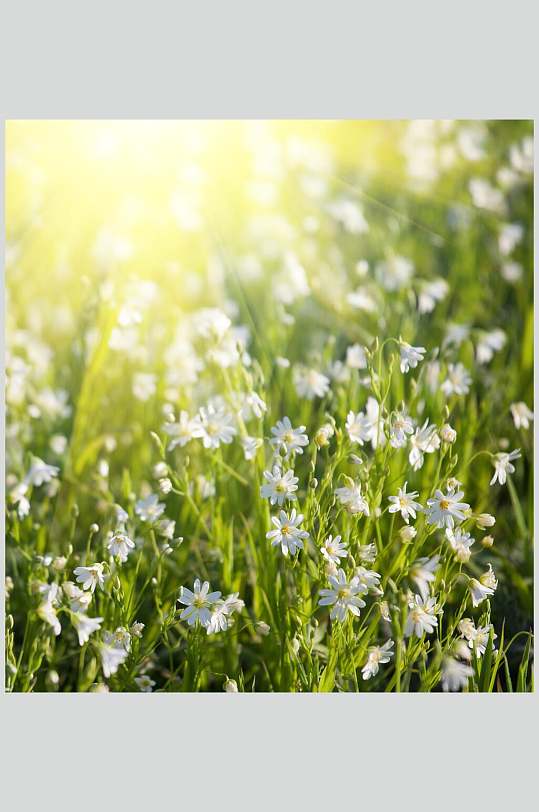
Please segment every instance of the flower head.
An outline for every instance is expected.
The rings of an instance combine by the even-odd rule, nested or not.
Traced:
[[[274,516],[271,521],[275,528],[267,533],[266,537],[271,540],[272,546],[280,545],[283,555],[295,555],[297,549],[303,549],[304,545],[303,540],[309,538],[309,533],[301,529],[300,526],[304,518],[303,514],[297,514],[294,508],[289,515],[281,510],[278,516]]]
[[[367,590],[356,575],[348,582],[346,575],[342,569],[339,569],[336,575],[329,575],[329,579],[330,588],[320,590],[320,596],[319,605],[323,606],[330,605],[333,607],[330,613],[330,618],[339,620],[340,622],[344,621],[348,612],[359,617],[361,608],[365,607],[365,602],[361,599],[360,595],[364,594]]]
[[[180,590],[178,601],[185,606],[180,615],[180,620],[187,620],[189,626],[193,626],[198,622],[204,627],[208,626],[211,620],[211,608],[218,600],[222,596],[220,591],[210,592],[210,585],[208,581],[202,582],[197,578],[194,582],[193,591],[183,586]]]

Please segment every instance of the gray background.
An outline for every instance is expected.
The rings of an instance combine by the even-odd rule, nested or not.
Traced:
[[[3,15],[0,54],[0,97],[2,118],[123,118],[127,117],[256,118],[535,118],[537,111],[537,22],[533,1],[377,2],[197,2],[195,9],[182,2],[76,2],[17,2]],[[204,809],[314,809],[365,808],[382,810],[507,808],[532,805],[536,773],[538,695],[388,695],[222,695],[0,695],[0,734],[5,755],[0,760],[3,807],[10,810],[83,810]]]

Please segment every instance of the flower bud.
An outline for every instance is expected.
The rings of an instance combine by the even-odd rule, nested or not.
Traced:
[[[172,490],[172,484],[171,480],[167,477],[160,480],[158,484],[159,492],[163,495],[168,495]]]
[[[271,628],[268,624],[263,621],[258,621],[255,625],[255,626],[257,630],[261,635],[266,636],[268,635],[271,629]]]
[[[53,559],[52,566],[55,571],[60,572],[65,568],[68,559],[64,556],[60,556]]]
[[[446,423],[441,427],[440,432],[440,436],[443,442],[450,444],[454,443],[456,441],[457,435],[456,431],[450,425]]]
[[[493,515],[486,513],[482,513],[477,516],[476,521],[478,527],[483,528],[492,527],[495,523],[496,519]]]
[[[401,539],[404,543],[410,542],[416,536],[417,532],[415,528],[411,525],[403,526],[399,532]]]
[[[238,689],[236,681],[232,679],[227,678],[224,684],[223,688],[225,692],[237,693]]]
[[[481,545],[485,548],[487,549],[492,547],[494,543],[494,539],[492,535],[486,535],[481,541]]]
[[[316,445],[319,448],[325,447],[329,445],[330,438],[334,435],[334,429],[331,424],[327,423],[320,427],[316,433],[314,439]]]
[[[90,525],[89,532],[92,536],[93,535],[99,532],[99,528],[98,524],[94,523]]]

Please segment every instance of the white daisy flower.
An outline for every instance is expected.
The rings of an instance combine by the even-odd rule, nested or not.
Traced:
[[[321,373],[311,368],[296,367],[293,374],[294,384],[299,397],[304,397],[308,400],[312,400],[316,397],[322,398],[328,393],[330,380]]]
[[[215,407],[212,403],[205,407],[201,407],[198,415],[195,419],[197,424],[194,429],[193,436],[202,439],[204,447],[214,449],[219,447],[221,443],[230,444],[237,431],[233,423],[231,416],[224,406]]]
[[[495,468],[495,472],[490,482],[490,486],[497,482],[501,485],[505,484],[507,480],[507,475],[515,472],[515,468],[512,464],[512,461],[521,458],[520,449],[516,449],[508,453],[501,452],[495,455],[493,462]]]
[[[368,648],[368,657],[366,663],[362,669],[363,680],[368,680],[377,674],[379,670],[379,665],[389,662],[394,655],[393,648],[394,644],[393,640],[389,640],[381,646],[373,646]]]
[[[267,410],[267,405],[257,393],[252,390],[244,395],[242,408],[241,409],[241,416],[246,420],[253,416],[259,419],[262,419]]]
[[[414,422],[410,416],[404,411],[399,411],[393,415],[390,425],[390,443],[393,448],[400,448],[406,446],[408,439],[408,435],[412,435],[414,432]]]
[[[368,503],[361,493],[361,487],[360,482],[356,484],[353,484],[349,487],[343,487],[335,489],[335,494],[341,503],[350,514],[363,514],[369,517],[370,513]]]
[[[426,348],[422,347],[415,347],[401,340],[399,343],[400,349],[400,367],[401,373],[407,373],[410,369],[416,368],[419,362],[423,361],[423,358],[426,352]]]
[[[440,556],[436,555],[431,558],[425,557],[417,559],[411,568],[409,574],[410,578],[416,585],[422,598],[426,600],[430,592],[430,586],[435,580],[435,575],[439,565]]]
[[[338,565],[341,558],[346,558],[348,554],[346,547],[346,543],[341,541],[341,536],[339,535],[334,537],[330,535],[324,542],[321,548],[321,554],[327,561]]]
[[[454,551],[456,560],[462,563],[467,563],[471,556],[471,547],[474,543],[474,538],[468,533],[459,528],[452,529],[448,528],[446,531],[446,536],[452,549]]]
[[[67,581],[62,584],[62,590],[69,601],[71,612],[85,612],[91,602],[92,596],[92,592],[84,591],[71,581]]]
[[[465,512],[470,508],[469,504],[460,501],[464,494],[463,491],[451,492],[444,494],[440,490],[436,490],[434,497],[427,500],[426,516],[429,524],[434,524],[440,528],[447,528],[452,529],[455,525],[455,519],[459,523],[465,520]]]
[[[53,479],[57,477],[60,469],[56,466],[50,465],[46,463],[38,457],[33,457],[30,469],[29,470],[25,477],[25,483],[37,487],[50,482]]]
[[[393,513],[400,512],[403,519],[408,525],[410,517],[416,520],[416,511],[424,510],[419,502],[414,501],[419,494],[417,491],[406,493],[407,485],[406,481],[403,488],[399,488],[397,496],[389,496],[387,500],[392,503],[388,509],[389,513]]]
[[[466,395],[469,391],[470,385],[472,380],[467,370],[461,363],[448,365],[447,376],[446,380],[442,383],[441,388],[442,392],[448,397],[454,394],[459,395]]]
[[[164,503],[159,502],[159,497],[155,494],[151,494],[145,498],[137,500],[135,507],[135,512],[142,522],[154,523],[162,514],[166,507]]]
[[[419,595],[415,595],[409,604],[409,610],[404,631],[406,636],[410,636],[414,633],[417,637],[421,637],[424,633],[429,634],[433,632],[438,623],[437,617],[436,598],[432,597],[424,598]]]
[[[347,414],[346,430],[352,443],[357,443],[362,446],[370,438],[372,426],[368,418],[364,412],[360,412],[356,414],[352,411]]]
[[[253,460],[256,455],[257,450],[263,445],[263,439],[251,436],[244,436],[241,440],[245,460],[248,461]]]
[[[410,444],[409,461],[414,471],[418,470],[423,466],[424,460],[424,454],[435,452],[440,446],[440,438],[434,425],[430,425],[427,418],[421,428],[417,427],[414,434],[410,438]]]
[[[106,679],[116,673],[120,665],[124,663],[129,654],[125,647],[117,641],[114,634],[109,632],[105,632],[102,641],[99,646],[99,651],[102,664],[103,673]]]
[[[309,533],[299,528],[304,518],[303,514],[297,514],[294,508],[289,516],[283,511],[280,512],[278,517],[272,517],[272,523],[276,529],[268,532],[265,536],[271,540],[272,546],[280,545],[283,555],[288,556],[289,554],[294,555],[298,549],[303,549],[304,545],[303,540],[309,538]]]
[[[497,580],[490,564],[489,563],[488,568],[479,578],[480,579],[471,578],[469,582],[469,588],[472,600],[472,604],[475,608],[487,598],[494,594],[498,584]]]
[[[263,476],[268,482],[260,487],[260,494],[262,498],[268,498],[271,505],[279,504],[281,507],[286,500],[294,500],[297,498],[294,492],[298,489],[297,482],[299,481],[291,469],[283,473],[278,465],[274,465],[272,472],[264,471]]]
[[[490,634],[493,628],[491,624],[481,627],[476,628],[473,619],[465,618],[459,622],[458,628],[463,638],[467,639],[469,648],[475,651],[476,656],[480,657],[485,653],[488,643]],[[491,639],[495,640],[497,636],[494,632]]]
[[[357,344],[348,346],[346,354],[346,366],[352,369],[365,369],[367,366],[367,360],[365,348]]]
[[[194,582],[193,592],[185,587],[181,587],[178,601],[186,606],[180,614],[180,620],[187,620],[189,626],[194,626],[198,621],[203,627],[207,627],[211,619],[211,608],[218,600],[221,596],[221,592],[218,591],[210,592],[210,585],[208,581],[202,582],[197,578]]]
[[[168,445],[168,451],[172,451],[178,446],[183,447],[195,437],[195,432],[199,427],[198,421],[190,417],[187,411],[181,410],[177,422],[166,423],[163,427],[164,432],[172,438]]]
[[[117,531],[112,535],[106,547],[113,556],[118,556],[121,562],[125,563],[131,550],[136,546],[129,536],[123,532]]]
[[[366,590],[355,575],[349,582],[343,570],[339,569],[336,575],[329,575],[328,580],[330,584],[330,588],[320,590],[320,597],[318,605],[323,606],[332,606],[330,614],[330,619],[335,620],[344,621],[348,611],[356,616],[360,616],[360,609],[366,606],[360,595],[365,594]]]
[[[140,675],[142,676],[135,677],[134,680],[138,687],[141,692],[147,693],[152,692],[153,687],[156,685],[155,681],[148,676],[150,675]]]
[[[535,418],[533,413],[524,402],[518,402],[511,404],[510,409],[513,418],[514,424],[517,430],[521,428],[528,430],[531,421]]]
[[[103,564],[99,563],[95,563],[88,567],[84,566],[80,566],[74,569],[74,573],[77,583],[82,584],[82,590],[89,590],[93,593],[97,585],[103,590],[105,581]]]
[[[71,614],[71,621],[77,632],[80,646],[82,646],[88,642],[91,634],[100,629],[103,617],[88,618],[83,612],[75,612]]]
[[[303,454],[303,447],[308,445],[308,437],[305,433],[305,426],[300,426],[297,428],[293,428],[289,419],[286,415],[282,421],[278,421],[275,427],[270,428],[273,435],[271,442],[277,450],[282,450],[287,458],[292,453]]]

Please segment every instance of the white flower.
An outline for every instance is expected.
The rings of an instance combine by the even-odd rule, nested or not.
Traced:
[[[207,627],[211,619],[211,606],[216,603],[221,596],[221,591],[210,592],[209,582],[205,580],[202,584],[198,578],[194,581],[194,586],[192,591],[185,587],[181,587],[178,601],[186,606],[180,614],[180,620],[187,620],[189,626],[195,625],[198,621],[203,627]]]
[[[414,423],[411,417],[404,411],[399,411],[394,414],[391,421],[390,438],[391,447],[398,448],[404,447],[407,443],[408,439],[407,435],[412,435],[414,432]]]
[[[458,625],[459,630],[464,638],[468,641],[468,645],[470,649],[475,650],[476,655],[480,657],[485,653],[491,631],[493,627],[489,624],[485,626],[476,628],[472,619],[467,618],[463,618]],[[493,632],[492,639],[496,639],[497,635]]]
[[[33,457],[30,469],[26,475],[24,481],[29,485],[38,487],[45,483],[49,483],[52,479],[57,477],[60,469],[56,466],[50,465],[46,463],[38,457]]]
[[[226,410],[224,406],[215,407],[212,403],[205,407],[201,407],[198,415],[196,419],[197,424],[192,435],[202,439],[205,448],[218,448],[221,443],[230,444],[237,431],[232,422],[232,417]]]
[[[357,288],[356,290],[348,293],[346,297],[348,303],[354,308],[370,312],[375,312],[377,308],[376,302],[368,292],[361,288]]]
[[[405,482],[403,488],[399,488],[397,496],[389,496],[387,500],[392,503],[388,509],[389,513],[393,513],[400,512],[403,519],[408,525],[410,516],[414,519],[416,518],[416,511],[420,511],[423,509],[420,503],[413,500],[420,494],[415,491],[408,493],[406,492],[407,486],[407,482]]]
[[[138,638],[142,638],[142,633],[145,626],[146,625],[140,622],[136,622],[134,623],[133,623],[130,629],[130,634]]]
[[[442,674],[441,678],[442,684],[442,688],[444,692],[452,692],[459,691],[468,686],[468,680],[473,674],[473,669],[468,665],[450,656],[444,656],[442,663]]]
[[[283,555],[288,556],[289,554],[294,555],[298,549],[303,549],[304,545],[303,540],[309,538],[309,533],[299,528],[304,518],[303,514],[297,514],[294,508],[289,516],[283,511],[280,512],[278,517],[272,517],[272,523],[276,529],[266,533],[266,537],[271,540],[272,547],[280,544]]]
[[[429,282],[424,283],[421,287],[418,296],[418,300],[417,304],[419,313],[423,314],[432,312],[437,302],[442,301],[449,291],[449,286],[445,280],[440,277]]]
[[[456,440],[457,436],[457,432],[448,424],[444,424],[441,428],[439,433],[442,441],[448,444],[453,444]]]
[[[381,575],[373,570],[369,570],[362,566],[357,566],[354,575],[358,578],[361,585],[366,591],[371,591],[381,596],[383,593],[379,586],[381,579]]]
[[[414,265],[410,260],[404,257],[396,255],[397,256],[390,256],[386,261],[379,263],[376,267],[376,274],[377,278],[385,289],[390,292],[396,291],[408,286],[409,283],[414,273]]]
[[[430,425],[427,418],[421,428],[417,427],[414,434],[410,438],[410,444],[409,461],[415,471],[419,470],[423,465],[425,453],[432,453],[440,447],[440,438],[436,430],[436,426]]]
[[[430,592],[430,584],[434,582],[435,578],[435,574],[439,565],[440,556],[436,555],[431,558],[426,557],[418,558],[410,570],[410,578],[416,585],[419,590],[421,597],[426,600]]]
[[[463,563],[467,563],[471,556],[471,551],[470,549],[474,542],[474,540],[468,532],[464,532],[460,527],[453,530],[448,528],[446,531],[446,536],[452,549],[454,550],[457,561]]]
[[[238,598],[239,593],[233,593],[224,600],[218,600],[213,606],[210,621],[207,627],[207,635],[214,634],[227,629],[232,624],[231,618],[234,612],[241,611],[244,607],[244,601]]]
[[[535,418],[533,413],[524,402],[519,402],[511,404],[510,408],[514,423],[517,429],[523,428],[528,430],[530,422]]]
[[[188,412],[181,410],[178,422],[166,423],[163,428],[166,434],[172,438],[168,445],[168,450],[172,451],[178,446],[183,447],[196,436],[195,433],[199,426],[198,422],[194,419],[190,418]]]
[[[395,653],[392,651],[394,644],[393,640],[388,640],[383,646],[373,646],[368,649],[368,657],[366,663],[362,669],[363,679],[368,680],[377,674],[379,670],[379,664],[388,663]]]
[[[246,436],[241,439],[241,443],[243,448],[244,456],[245,460],[248,461],[252,460],[256,455],[257,450],[261,447],[263,443],[262,439],[250,436]]]
[[[251,414],[258,419],[262,419],[267,409],[266,404],[255,391],[251,391],[245,394],[241,411],[242,417],[247,420],[251,417]]]
[[[166,507],[164,503],[159,502],[159,497],[155,494],[151,494],[143,499],[138,500],[135,505],[135,512],[139,517],[142,522],[154,523],[162,514]]]
[[[361,493],[361,486],[359,482],[348,487],[337,488],[335,493],[340,502],[347,510],[350,514],[362,514],[369,516],[370,514],[369,507],[367,502]]]
[[[489,569],[482,574],[479,579],[471,578],[469,582],[469,588],[472,600],[472,605],[475,607],[481,603],[488,597],[494,594],[498,584],[497,580],[490,564],[488,564]]]
[[[275,446],[277,450],[281,449],[287,457],[292,453],[296,452],[302,455],[304,446],[308,445],[308,438],[305,433],[305,426],[300,426],[297,428],[293,428],[289,419],[286,415],[282,421],[278,421],[276,425],[270,429],[273,436],[271,443]]]
[[[10,500],[17,505],[17,512],[19,519],[23,519],[30,513],[30,502],[26,495],[29,486],[25,481],[21,482],[12,489],[10,493]]]
[[[330,382],[328,378],[314,369],[308,369],[301,367],[294,369],[294,383],[299,397],[304,397],[308,400],[312,400],[316,397],[324,397],[328,391]]]
[[[71,614],[71,621],[77,632],[80,646],[82,646],[87,643],[92,633],[100,629],[103,618],[101,617],[90,618],[81,612],[75,612]]]
[[[70,602],[70,608],[72,612],[85,612],[90,604],[92,597],[92,593],[81,589],[72,582],[71,581],[67,581],[62,584],[62,590]]]
[[[139,688],[140,691],[147,693],[151,692],[156,683],[147,675],[142,675],[133,679]]]
[[[519,459],[521,455],[519,449],[516,449],[508,453],[501,452],[495,455],[493,462],[495,468],[495,472],[490,482],[490,486],[494,484],[498,481],[500,485],[505,485],[507,478],[507,474],[513,474],[516,468],[512,465],[512,461]]]
[[[133,379],[133,384],[132,388],[133,394],[139,401],[146,402],[156,393],[156,375],[149,373],[143,373],[139,372],[134,374]]]
[[[409,610],[404,631],[406,636],[410,636],[413,634],[420,637],[425,633],[429,634],[433,632],[438,623],[437,617],[436,598],[432,597],[424,598],[416,594],[409,604]]]
[[[341,541],[341,536],[339,535],[335,536],[334,538],[330,535],[324,542],[321,548],[321,554],[327,561],[335,564],[339,564],[341,558],[346,558],[348,554],[346,547],[346,543]]]
[[[447,528],[452,529],[455,525],[455,520],[459,523],[465,519],[465,511],[469,509],[469,505],[460,501],[464,494],[463,491],[443,494],[441,490],[436,490],[434,497],[427,500],[426,516],[429,524],[434,524],[440,528]]]
[[[501,227],[498,239],[498,243],[500,252],[503,256],[507,256],[512,253],[514,249],[521,241],[524,235],[524,229],[522,225],[518,223],[504,223]]]
[[[353,234],[361,234],[368,231],[369,226],[360,207],[357,202],[349,198],[340,198],[333,201],[327,206],[327,210],[335,220],[337,220],[348,231]]]
[[[460,395],[464,395],[468,393],[471,382],[471,378],[467,370],[461,363],[448,365],[447,376],[446,380],[442,383],[441,388],[442,392],[448,397],[453,394]]]
[[[107,545],[108,549],[113,556],[118,556],[121,562],[126,562],[129,554],[130,550],[134,549],[135,545],[128,535],[122,532],[117,531],[111,538]]]
[[[99,651],[101,659],[104,676],[107,678],[116,673],[120,665],[124,663],[129,654],[125,646],[121,644],[113,633],[105,632],[103,636],[103,640],[99,646]]]
[[[278,465],[274,465],[272,472],[264,471],[263,476],[267,480],[267,484],[262,485],[260,489],[260,494],[262,498],[269,498],[271,505],[279,504],[281,507],[286,500],[295,500],[296,496],[298,477],[295,477],[293,471],[289,470],[283,473]]]
[[[358,551],[359,558],[366,563],[373,563],[377,556],[377,549],[375,543],[368,544],[359,546]]]
[[[45,584],[41,590],[44,599],[39,606],[37,610],[38,616],[52,627],[55,635],[58,636],[61,632],[61,625],[56,613],[56,608],[59,602],[60,590],[59,585],[54,582],[50,584]]]
[[[348,346],[346,356],[346,364],[349,368],[356,369],[363,369],[367,367],[367,360],[365,348],[357,344]]]
[[[360,412],[356,414],[352,411],[347,414],[346,429],[351,442],[361,445],[370,438],[372,426],[368,418],[364,412]]]
[[[401,340],[399,343],[400,349],[400,367],[401,373],[407,373],[409,370],[417,367],[418,363],[422,361],[427,349],[423,347],[415,347]]]
[[[99,563],[95,563],[88,567],[84,566],[80,566],[74,569],[74,573],[76,577],[76,582],[82,584],[83,590],[89,590],[93,593],[97,585],[102,589],[103,589],[105,581],[103,570],[103,564]]]
[[[319,605],[323,606],[332,605],[333,607],[330,613],[330,619],[335,620],[344,621],[348,610],[354,615],[359,616],[361,608],[365,607],[365,603],[359,596],[367,591],[355,575],[349,582],[343,570],[339,569],[336,575],[331,575],[327,578],[330,584],[330,589],[320,589],[320,596]]]
[[[506,336],[503,330],[497,329],[488,333],[482,333],[476,347],[476,359],[479,364],[486,364],[493,358],[494,353],[502,349],[506,341]]]

